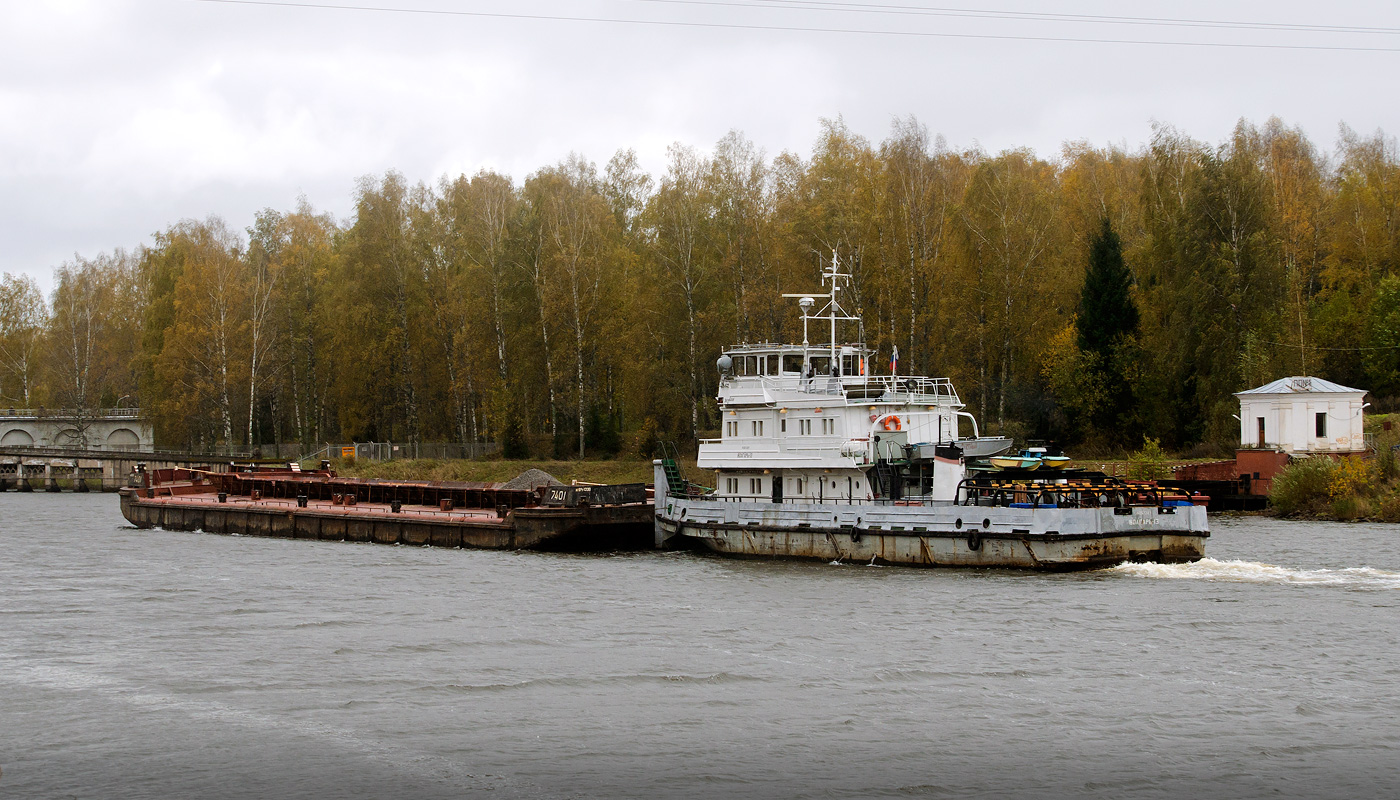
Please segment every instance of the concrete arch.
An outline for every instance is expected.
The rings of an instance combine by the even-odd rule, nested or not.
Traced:
[[[137,448],[141,443],[139,435],[135,432],[127,428],[117,428],[108,435],[106,441],[106,447],[111,448]]]
[[[66,428],[58,432],[54,437],[53,442],[54,446],[61,447],[68,447],[80,445],[82,439],[82,435],[80,431],[75,428]]]
[[[19,446],[31,446],[35,443],[33,437],[23,429],[15,428],[7,431],[0,439],[0,445]]]

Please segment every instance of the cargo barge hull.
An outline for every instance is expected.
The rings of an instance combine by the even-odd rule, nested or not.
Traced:
[[[275,475],[236,473],[193,475],[177,469],[170,475],[152,475],[143,487],[121,489],[120,505],[123,516],[135,527],[295,539],[516,550],[593,551],[650,549],[653,541],[654,506],[645,500],[645,488],[638,485],[611,494],[618,500],[641,494],[641,501],[592,505],[576,491],[555,492],[570,505],[538,505],[539,493],[467,484],[357,481],[317,475]],[[477,507],[461,507],[456,503],[471,495],[479,498]],[[375,501],[360,502],[360,497],[375,497]],[[614,490],[625,487],[591,487]]]

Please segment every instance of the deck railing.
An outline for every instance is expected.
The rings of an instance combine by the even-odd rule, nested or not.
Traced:
[[[725,378],[722,385],[729,388],[732,399],[738,399],[745,394],[744,389],[751,388],[751,394],[757,396],[765,393],[784,392],[851,397],[863,400],[875,399],[929,401],[938,403],[961,405],[960,398],[949,379],[916,376],[880,375],[858,376],[841,376],[819,375],[808,377],[786,374],[779,376],[733,376]]]

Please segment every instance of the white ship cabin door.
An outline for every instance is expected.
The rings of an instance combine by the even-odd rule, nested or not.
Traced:
[[[772,487],[772,503],[779,504],[783,502],[783,490],[782,492],[783,478],[778,474],[774,474],[771,481]]]

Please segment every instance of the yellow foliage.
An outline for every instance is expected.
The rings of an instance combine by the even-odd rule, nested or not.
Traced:
[[[1358,458],[1342,458],[1337,463],[1328,486],[1328,496],[1332,499],[1357,495],[1369,488],[1371,479],[1370,471],[1364,459]]]

